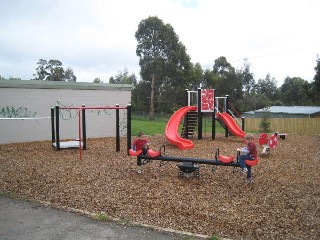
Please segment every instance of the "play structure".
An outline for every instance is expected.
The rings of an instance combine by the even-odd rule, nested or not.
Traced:
[[[228,109],[228,96],[222,97],[215,97],[215,89],[203,89],[199,88],[198,91],[186,91],[187,106],[185,106],[177,110],[170,118],[166,126],[165,132],[167,140],[170,144],[177,146],[181,150],[191,149],[195,146],[192,141],[188,139],[193,133],[197,124],[198,139],[202,139],[202,117],[204,113],[212,115],[212,139],[215,139],[215,127],[216,119],[218,119],[225,124],[226,136],[228,138],[229,132],[242,139],[246,134],[243,130],[244,124],[244,120],[242,117],[242,130],[230,115],[228,115],[233,113]],[[149,150],[143,155],[142,150],[136,151],[130,148],[129,153],[132,156],[136,156],[143,160],[143,165],[155,160],[160,160],[160,166],[162,166],[164,162],[178,162],[177,166],[179,167],[179,176],[192,177],[190,176],[199,177],[199,168],[201,164],[212,165],[212,172],[216,166],[231,166],[235,169],[240,167],[239,159],[240,153],[238,151],[236,156],[225,156],[219,154],[219,150],[217,147],[214,159],[206,159],[183,157],[165,155],[165,147],[164,145],[160,147],[159,151]],[[257,164],[258,164],[258,158],[253,160],[246,160],[245,162],[248,168]],[[179,126],[182,121],[184,119],[181,137],[179,133]],[[223,99],[222,111],[219,111],[219,100]],[[195,99],[196,104],[191,103]],[[192,94],[194,95],[192,99]]]
[[[181,150],[190,149],[194,147],[193,142],[187,138],[193,135],[196,125],[198,125],[198,139],[202,139],[202,117],[204,113],[212,115],[212,140],[215,139],[215,126],[216,120],[225,125],[225,135],[227,138],[230,132],[234,135],[240,138],[244,138],[245,134],[244,129],[244,118],[242,118],[242,128],[240,128],[236,121],[237,121],[229,107],[228,94],[224,97],[215,97],[215,89],[204,89],[198,88],[198,91],[186,91],[187,106],[180,108],[172,115],[167,124],[165,132],[167,140],[171,144],[177,146]],[[184,117],[184,120],[181,137],[179,134],[179,125]],[[223,100],[223,106],[219,105],[219,100]],[[196,103],[193,105],[192,99]],[[219,106],[222,108],[219,112]],[[192,94],[196,96],[192,98]]]
[[[75,148],[79,148],[79,156],[82,161],[82,150],[86,150],[86,137],[87,133],[86,128],[86,110],[115,110],[116,120],[116,152],[120,151],[120,129],[119,110],[127,110],[127,150],[131,149],[131,105],[129,104],[125,107],[121,107],[117,104],[116,106],[112,107],[101,106],[87,107],[84,104],[80,107],[61,107],[57,105],[51,108],[51,124],[52,142],[52,146],[58,151],[61,149]],[[78,117],[78,139],[73,141],[60,141],[60,112],[64,110],[76,110]]]
[[[165,147],[164,145],[160,147],[159,151],[156,151],[149,149],[146,154],[142,154],[142,150],[136,151],[132,149],[129,150],[129,154],[132,156],[136,156],[140,155],[141,160],[143,160],[142,164],[146,164],[154,160],[158,160],[162,162],[160,162],[160,166],[164,165],[164,162],[178,162],[177,166],[179,169],[178,176],[183,176],[188,178],[191,177],[199,177],[199,170],[200,164],[212,165],[212,173],[217,166],[226,166],[233,167],[233,173],[236,169],[240,167],[239,159],[240,153],[238,151],[236,156],[228,156],[220,155],[218,147],[216,150],[214,159],[208,159],[194,158],[171,156],[165,156]],[[258,164],[259,159],[258,158],[254,160],[246,160],[245,163],[247,167],[251,167]]]

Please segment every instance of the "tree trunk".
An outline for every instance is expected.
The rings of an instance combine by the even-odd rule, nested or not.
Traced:
[[[155,79],[155,75],[153,74],[152,73],[151,89],[150,103],[150,107],[149,118],[150,120],[154,120],[154,101],[155,103],[154,94]]]

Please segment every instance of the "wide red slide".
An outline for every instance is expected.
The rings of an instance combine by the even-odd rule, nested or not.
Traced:
[[[221,113],[217,113],[217,117],[221,119],[226,125],[231,132],[236,136],[242,138],[246,135],[246,132],[242,131],[243,130],[239,127],[231,116],[225,112]]]
[[[165,131],[166,137],[169,143],[176,146],[181,150],[190,149],[194,147],[194,145],[192,141],[182,138],[179,136],[178,131],[179,125],[183,118],[189,111],[193,111],[197,110],[197,106],[185,106],[176,111],[171,117],[168,122],[166,126],[166,130]]]

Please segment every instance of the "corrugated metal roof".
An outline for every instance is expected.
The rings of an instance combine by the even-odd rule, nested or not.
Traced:
[[[320,112],[320,106],[270,106],[272,107],[267,108],[268,109],[267,111],[271,113],[279,113],[296,114],[304,114],[309,115],[314,114],[318,112]],[[266,112],[266,108],[265,108],[263,109],[255,110],[255,112]]]

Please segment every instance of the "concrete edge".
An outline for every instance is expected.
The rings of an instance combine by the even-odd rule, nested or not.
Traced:
[[[132,226],[141,226],[148,229],[153,230],[159,231],[160,232],[164,232],[177,234],[200,238],[207,239],[211,238],[211,236],[200,234],[182,231],[168,228],[165,228],[153,225],[141,223],[142,222],[126,221],[122,221],[121,219],[108,216],[108,220],[119,224],[126,224]],[[97,221],[96,216],[102,213],[95,213],[79,209],[69,207],[65,206],[52,205],[51,203],[43,201],[38,201],[38,203],[47,207],[52,207],[58,209],[64,210],[70,212],[81,214],[91,218]],[[230,240],[232,239],[220,238],[218,239],[223,240]]]

